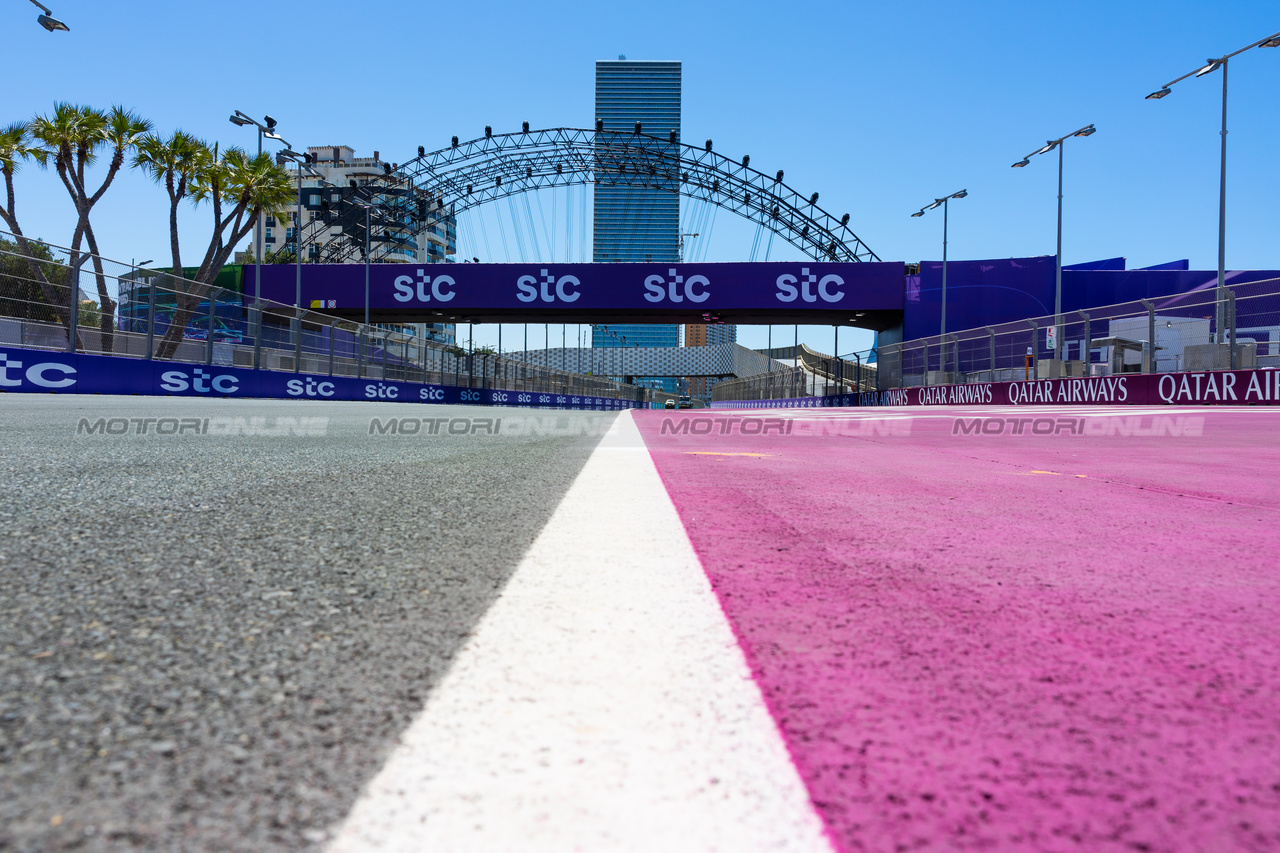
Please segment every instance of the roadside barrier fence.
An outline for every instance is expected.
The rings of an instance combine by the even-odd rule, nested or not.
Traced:
[[[1230,282],[1219,291],[1213,277],[1202,287],[1186,293],[1066,312],[1057,321],[1050,315],[896,343],[882,343],[877,348],[837,358],[794,347],[768,351],[774,358],[797,363],[774,373],[719,383],[713,391],[713,401],[746,401],[834,396],[871,391],[964,384],[1208,371],[1280,368],[1280,278]]]
[[[0,345],[56,351],[344,377],[451,385],[457,387],[645,401],[646,389],[604,377],[581,374],[513,359],[487,349],[473,350],[422,333],[409,324],[363,324],[317,311],[253,298],[253,266],[243,265],[243,284],[239,290],[198,282],[166,271],[119,261],[0,231]],[[69,310],[75,290],[77,310]]]

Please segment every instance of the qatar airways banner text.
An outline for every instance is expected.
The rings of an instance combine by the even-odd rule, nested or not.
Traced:
[[[957,385],[902,389],[868,394],[862,404],[951,405],[982,404],[1011,405],[1056,405],[1069,404],[1092,405],[1234,405],[1280,405],[1280,370],[1241,370],[1188,373],[1146,374]]]
[[[456,314],[476,310],[524,311],[541,308],[604,311],[695,310],[709,312],[739,309],[903,310],[905,289],[903,263],[846,263],[802,261],[762,263],[447,264],[378,264],[370,266],[369,306],[372,311],[446,311]],[[352,264],[307,264],[302,267],[302,304],[318,310],[348,311],[365,307],[365,266]],[[294,266],[262,266],[262,297],[286,304],[295,302],[296,271]],[[253,293],[253,277],[247,277],[246,292]]]
[[[715,402],[713,408],[735,409],[750,408],[800,408],[868,406],[991,405],[1016,406],[1065,405],[1280,405],[1280,370],[1239,370],[1190,373],[1142,374],[1086,378],[1075,378],[906,388],[864,393],[772,400]]]
[[[221,398],[267,398],[507,406],[608,411],[636,407],[635,403],[624,400],[579,395],[468,388],[454,386],[249,369],[0,347],[0,392],[134,395]]]

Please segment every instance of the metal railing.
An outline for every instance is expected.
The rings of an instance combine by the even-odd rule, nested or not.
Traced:
[[[1063,313],[1056,327],[1053,315],[893,344],[880,344],[877,354],[877,390],[934,385],[1149,373],[1280,367],[1280,278],[1233,283],[1220,293],[1214,287],[1173,295]],[[1059,341],[1064,358],[1055,358]]]
[[[148,267],[144,268],[83,252],[73,257],[67,248],[0,231],[0,345],[154,360],[460,386],[470,388],[602,397],[644,402],[646,389],[612,380],[534,364],[483,350],[476,351],[394,327],[362,324],[309,309],[264,300],[258,305],[237,289],[212,286]],[[181,334],[172,327],[186,314]],[[69,310],[74,289],[78,310]]]
[[[1212,280],[1204,287],[1189,292],[1067,312],[1056,325],[1051,315],[891,344],[839,358],[812,351],[807,346],[776,348],[764,352],[774,359],[798,362],[773,373],[722,382],[712,392],[713,401],[744,401],[828,396],[853,392],[940,385],[1147,373],[1189,372],[1236,369],[1280,369],[1280,278],[1233,282],[1220,293]],[[1055,359],[1059,339],[1064,357]]]
[[[860,353],[854,355],[853,360],[819,353],[802,344],[798,346],[777,348],[761,351],[769,357],[781,361],[794,361],[796,365],[786,365],[777,370],[749,377],[727,380],[716,384],[711,392],[711,401],[789,399],[813,396],[830,396],[877,389],[876,366]]]

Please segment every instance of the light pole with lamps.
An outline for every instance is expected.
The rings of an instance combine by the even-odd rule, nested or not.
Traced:
[[[1095,124],[1091,124],[1059,139],[1047,141],[1045,146],[1027,155],[1020,161],[1011,165],[1016,169],[1027,166],[1031,157],[1057,149],[1059,153],[1058,186],[1057,237],[1055,280],[1054,332],[1055,336],[1054,358],[1061,363],[1062,357],[1063,341],[1061,331],[1062,247],[1063,153],[1065,139],[1076,137],[1087,137],[1096,132]],[[1081,359],[1087,362],[1089,342],[1085,341]]]
[[[262,244],[262,215],[260,214],[254,225],[255,293],[255,305],[256,317],[254,342],[254,368],[260,368],[262,315],[261,300],[261,257],[264,251]],[[264,137],[276,140],[284,144],[286,149],[292,147],[275,130],[277,121],[269,115],[264,116],[265,126],[241,111],[236,110],[228,119],[237,126],[253,125],[257,128],[258,136],[257,156],[262,155],[262,141]]]
[[[1216,59],[1209,59],[1205,65],[1165,84],[1161,89],[1146,96],[1147,100],[1160,100],[1171,93],[1171,86],[1190,77],[1200,77],[1222,69],[1222,120],[1220,133],[1221,141],[1217,289],[1215,296],[1216,333],[1219,344],[1225,339],[1224,334],[1225,246],[1226,161],[1227,143],[1227,82],[1228,60],[1239,54],[1256,47],[1280,47],[1280,32]]]
[[[301,236],[302,224],[302,183],[304,170],[311,177],[318,179],[322,185],[328,182],[310,165],[313,160],[312,154],[301,154],[286,148],[277,153],[277,162],[282,165],[285,161],[294,163],[297,167],[298,181],[298,193],[296,207],[295,221],[293,231],[296,275],[295,288],[295,355],[294,372],[299,372],[302,353],[302,310],[301,306],[302,252]]]
[[[941,347],[941,368],[944,373],[947,369],[946,330],[947,247],[948,243],[948,204],[950,199],[959,199],[967,197],[967,190],[962,190],[941,199],[937,199],[931,204],[912,214],[911,217],[921,217],[928,211],[942,205],[944,212],[944,221],[942,271],[941,306],[940,336],[942,340]]]
[[[351,203],[363,208],[365,213],[364,246],[365,272],[364,305],[364,327],[363,334],[367,335],[370,323],[370,214],[373,203],[356,199],[353,193],[350,199]],[[363,363],[363,346],[361,346],[361,363]]]
[[[365,269],[364,322],[366,333],[370,327],[370,273],[371,251],[371,211],[375,205],[372,199],[373,188],[370,184],[366,187],[371,197],[367,200],[362,200],[356,197],[360,187],[352,179],[350,183],[352,192],[347,198],[348,202],[364,209],[365,213],[364,246]],[[394,223],[380,221],[380,225],[393,225]]]
[[[70,31],[69,26],[57,19],[52,17],[52,11],[36,0],[30,0],[33,4],[42,10],[43,14],[39,15],[37,19],[38,23],[48,31],[52,33],[56,31]]]

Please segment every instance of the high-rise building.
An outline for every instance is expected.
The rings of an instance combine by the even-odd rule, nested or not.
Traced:
[[[669,263],[679,259],[679,187],[661,188],[609,185],[598,180],[595,188],[593,258],[594,262],[648,262]],[[672,131],[679,140],[681,125],[681,63],[677,61],[648,62],[621,60],[596,62],[595,121],[607,131],[632,133],[639,122],[643,136],[632,144],[666,150]]]
[[[736,343],[736,325],[728,324],[685,324],[684,347],[716,345],[726,343]]]
[[[609,185],[598,180],[594,189],[593,238],[593,262],[674,262],[679,261],[679,187],[664,188]],[[668,148],[672,132],[679,141],[681,122],[681,63],[677,61],[630,61],[622,59],[596,62],[595,116],[597,124],[609,131],[633,133],[638,122],[643,136],[633,143],[658,148]],[[681,342],[679,325],[619,324],[593,330],[592,347],[642,346],[675,347]]]

